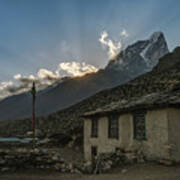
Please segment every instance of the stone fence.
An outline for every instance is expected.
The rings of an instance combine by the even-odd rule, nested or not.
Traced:
[[[30,150],[23,148],[18,148],[14,150],[1,149],[0,152],[0,170],[1,172],[8,171],[15,171],[29,169],[44,169],[55,170],[61,172],[80,173],[80,171],[70,163],[66,163],[65,161],[57,151],[50,151],[47,149],[38,149]]]
[[[16,148],[15,150],[0,149],[0,171],[2,172],[9,171],[13,171],[35,169],[47,169],[60,172],[67,173],[76,173],[97,174],[107,172],[114,167],[122,167],[123,170],[127,166],[132,165],[138,163],[145,163],[146,159],[141,151],[137,152],[125,152],[121,150],[117,150],[117,151],[113,153],[109,153],[99,154],[92,162],[88,162],[77,165],[65,161],[61,155],[57,150],[52,150],[43,148],[39,149]],[[159,163],[167,165],[172,165],[172,162],[168,161],[164,161],[160,160]]]

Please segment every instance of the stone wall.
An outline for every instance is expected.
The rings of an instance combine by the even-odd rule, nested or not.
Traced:
[[[35,149],[19,148],[15,149],[15,147],[13,150],[5,149],[0,149],[0,172],[9,171],[27,170],[32,169],[41,169],[45,170],[47,169],[55,171],[63,172],[76,173],[81,173],[83,170],[83,166],[78,167],[71,163],[64,160],[60,153],[54,150],[44,149]]]
[[[172,108],[168,110],[168,116],[169,132],[169,146],[168,146],[170,153],[171,158],[175,161],[179,162],[180,160],[180,109],[178,109]]]
[[[168,145],[169,144],[168,139],[168,119],[167,117],[168,109],[160,109],[162,110],[158,110],[148,111],[146,117],[146,128],[147,140],[143,142],[143,144],[144,152],[147,158],[151,160],[164,159],[169,159],[169,152],[167,148],[166,148]]]
[[[124,149],[126,151],[136,151],[141,150],[146,156],[149,160],[165,159],[169,159],[169,151],[167,147],[169,145],[168,138],[168,122],[167,115],[168,109],[158,110],[148,111],[146,115],[146,140],[140,141],[134,139],[133,126],[133,118],[131,114],[125,114],[119,116],[119,139],[108,139],[108,117],[103,117],[99,118],[98,138],[91,138],[91,119],[86,119],[84,122],[84,150],[85,160],[91,160],[91,146],[96,146],[98,153],[102,153],[115,152],[115,149],[118,148]]]

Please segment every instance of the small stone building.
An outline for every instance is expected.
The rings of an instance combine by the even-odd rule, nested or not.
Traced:
[[[95,156],[100,153],[114,152],[118,147],[128,152],[141,150],[145,156],[149,160],[172,160],[180,163],[180,91],[172,91],[170,92],[156,94],[156,93],[148,95],[138,98],[133,98],[130,100],[121,100],[118,102],[113,102],[107,106],[101,108],[91,112],[84,114],[84,150],[85,160],[88,161],[92,160],[93,156]]]

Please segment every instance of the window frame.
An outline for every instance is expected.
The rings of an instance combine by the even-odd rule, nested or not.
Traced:
[[[133,137],[134,139],[140,141],[147,140],[146,131],[146,111],[142,110],[143,111],[137,111],[133,113],[133,131],[134,129]],[[139,123],[142,123],[143,121],[142,127],[143,125],[142,129],[143,128],[142,130],[138,129],[138,127],[137,127]],[[138,137],[138,130],[141,134],[142,133],[143,133],[142,138],[139,134],[140,137]],[[142,132],[139,131],[144,131]]]
[[[97,138],[98,136],[98,128],[99,130],[98,125],[99,123],[97,122],[99,122],[97,117],[93,117],[91,120],[91,138]]]
[[[108,116],[108,138],[111,139],[119,139],[119,115],[117,114],[112,114]]]

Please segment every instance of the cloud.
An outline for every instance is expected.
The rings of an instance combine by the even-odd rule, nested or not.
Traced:
[[[113,59],[121,49],[122,47],[121,41],[117,42],[118,43],[112,42],[114,41],[110,39],[106,39],[108,38],[108,33],[105,31],[103,31],[99,40],[103,45],[107,46],[108,50],[108,55],[110,59]]]
[[[68,76],[73,77],[82,76],[88,73],[97,72],[98,70],[99,69],[94,66],[89,64],[87,64],[84,62],[81,63],[73,61],[71,62],[63,62],[59,64],[57,68],[54,72],[43,68],[38,70],[37,74],[35,75],[24,76],[19,73],[14,75],[13,77],[14,81],[1,82],[0,85],[0,99],[12,95],[17,94],[28,91],[30,90],[32,86],[32,82],[35,82],[38,90],[42,89],[48,86],[61,81],[63,77],[67,77]]]
[[[21,78],[21,74],[16,74],[15,76],[14,74],[14,79],[18,80],[19,79]]]
[[[0,98],[2,98],[11,94],[9,92],[8,89],[9,88],[13,86],[13,82],[11,81],[7,81],[5,82],[1,82],[0,85]]]
[[[125,38],[129,37],[129,35],[125,29],[123,29],[122,33],[121,31],[121,36],[123,37],[127,37]]]
[[[11,81],[11,84],[4,89],[5,92],[6,90],[6,95],[8,95],[6,96],[20,93],[30,90],[31,86],[32,86],[32,82],[36,82],[37,86],[38,86],[38,88],[41,83],[34,75],[30,75],[27,77],[28,76],[23,76],[20,74],[16,74],[15,76],[14,74],[14,78],[17,82],[18,80],[18,83],[14,82]]]
[[[63,73],[67,76],[72,76],[74,77],[78,76],[82,76],[88,73],[97,72],[98,70],[99,69],[94,66],[89,64],[84,63],[86,62],[81,63],[73,61],[74,62],[68,62],[60,63],[59,66],[58,71],[60,74]]]
[[[59,79],[61,77],[57,74],[55,74],[55,73],[50,71],[46,69],[40,69],[37,74],[40,79],[47,80],[51,81]]]
[[[101,37],[99,38],[99,42],[106,47],[107,47],[108,53],[108,55],[110,59],[114,59],[114,58],[122,49],[123,48],[121,40],[117,41],[119,42],[115,42],[111,39],[107,37],[109,36],[108,33],[105,31],[104,31],[101,33]],[[124,28],[123,31],[122,30],[121,35],[122,37],[126,37],[127,38],[129,36],[126,30]]]
[[[0,85],[0,90],[2,91],[13,85],[13,82],[12,81],[9,81],[5,82],[1,82]]]
[[[98,68],[92,65],[88,64],[84,62],[80,63],[80,62],[71,61],[73,62],[63,62],[59,64],[57,68],[54,72],[46,69],[40,69],[37,74],[37,77],[42,80],[53,81],[55,81],[62,78],[63,77],[68,76],[73,77],[82,76],[88,73],[97,72],[98,70]]]
[[[44,85],[44,87],[48,85],[49,84],[45,84],[42,82],[37,78],[33,75],[25,76],[20,75],[22,74],[17,74],[13,76],[13,77],[15,81],[11,81],[3,82],[0,83],[0,99],[4,98],[11,95],[17,94],[28,91],[30,90],[32,86],[32,82],[35,82],[38,89]]]
[[[32,83],[34,81],[38,81],[34,75],[29,75],[28,77],[26,76],[20,76],[22,77],[18,79],[20,83]]]

